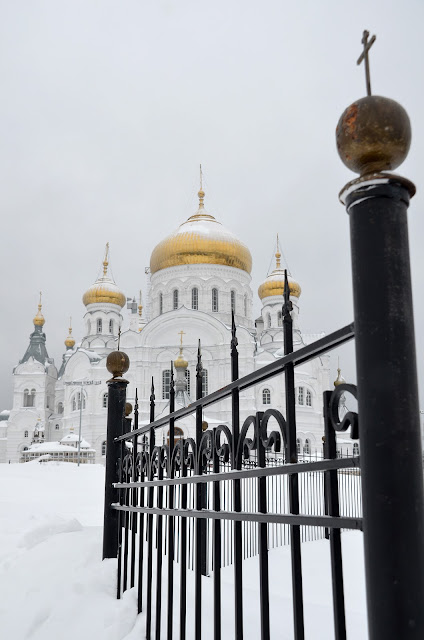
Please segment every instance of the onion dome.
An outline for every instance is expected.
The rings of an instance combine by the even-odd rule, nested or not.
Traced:
[[[71,317],[70,319],[69,334],[65,340],[64,343],[67,349],[71,349],[74,347],[75,343],[75,341],[72,335],[72,326]]]
[[[174,362],[174,367],[177,369],[182,368],[186,369],[188,365],[188,361],[184,358],[183,353],[183,349],[181,345],[180,350],[180,352],[177,358]]]
[[[43,327],[45,323],[45,320],[43,315],[41,311],[42,307],[41,300],[42,295],[40,291],[40,300],[38,306],[38,311],[34,318],[33,319],[33,324],[36,326]]]
[[[204,198],[205,194],[201,186],[198,193],[199,201],[199,210],[186,221],[175,231],[156,246],[151,254],[150,267],[152,274],[163,269],[176,266],[191,264],[212,264],[229,266],[240,269],[248,273],[251,273],[252,261],[249,249],[233,234],[204,209]]]
[[[103,275],[97,279],[93,285],[84,293],[83,298],[84,305],[104,303],[114,304],[122,308],[126,303],[126,298],[124,294],[117,286],[112,278],[107,274],[109,262],[108,263],[109,243],[107,243],[105,257],[103,263]]]
[[[341,374],[341,370],[339,366],[337,370],[338,374],[336,379],[334,382],[334,387],[338,387],[339,385],[344,384],[347,382]]]
[[[185,369],[188,367],[188,363],[186,359],[184,358],[183,353],[183,337],[184,333],[185,332],[181,331],[179,332],[180,338],[180,350],[179,354],[177,358],[174,362],[174,367],[177,369]]]
[[[259,299],[263,299],[270,296],[284,296],[284,287],[285,271],[281,267],[281,255],[278,244],[278,236],[277,238],[277,250],[275,254],[276,262],[276,267],[267,277],[265,281],[259,286],[258,291]],[[299,298],[301,291],[301,286],[289,276],[288,277],[290,295]]]

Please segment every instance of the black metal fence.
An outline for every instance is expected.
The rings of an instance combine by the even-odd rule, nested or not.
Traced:
[[[291,545],[294,635],[298,640],[304,636],[301,542],[327,536],[330,544],[333,579],[333,595],[337,638],[345,637],[343,581],[340,534],[342,529],[361,529],[359,457],[337,457],[336,432],[350,429],[353,438],[357,438],[357,414],[349,413],[339,420],[339,405],[342,394],[357,394],[354,386],[344,384],[324,394],[324,454],[321,460],[299,462],[297,452],[294,368],[353,338],[353,325],[349,326],[293,353],[290,303],[287,293],[283,316],[286,355],[279,360],[242,378],[238,378],[238,359],[236,329],[233,319],[231,350],[232,383],[202,399],[202,364],[199,344],[196,382],[197,400],[188,407],[175,411],[175,390],[172,376],[170,394],[170,414],[154,421],[155,398],[152,384],[150,425],[139,428],[137,409],[132,432],[117,434],[113,444],[118,472],[111,512],[117,519],[109,521],[108,526],[116,529],[118,564],[117,596],[130,587],[137,586],[139,611],[146,614],[146,638],[186,638],[189,624],[196,640],[201,638],[205,617],[202,601],[202,576],[209,575],[213,582],[213,611],[214,639],[223,637],[221,614],[221,569],[231,563],[234,571],[234,637],[243,639],[243,560],[254,555],[259,557],[259,581],[261,638],[270,638],[268,551],[285,543]],[[239,400],[241,391],[280,373],[285,378],[286,416],[274,408],[252,415],[239,426]],[[230,396],[232,400],[232,424],[202,431],[203,408]],[[196,438],[174,439],[177,421],[191,413],[196,415]],[[155,430],[169,425],[169,444],[155,445]],[[187,571],[194,571],[194,602],[187,602]],[[110,384],[109,406],[113,412],[115,388],[125,389],[126,382],[114,380]],[[179,611],[176,623],[174,608],[177,594]]]

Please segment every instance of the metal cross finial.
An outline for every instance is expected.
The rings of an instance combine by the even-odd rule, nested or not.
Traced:
[[[202,170],[202,166],[200,163],[200,189],[202,192],[203,188],[203,179]]]
[[[183,343],[183,335],[185,335],[185,333],[182,329],[181,331],[177,333],[180,335],[180,344],[182,347]]]
[[[103,263],[103,275],[105,276],[107,272],[108,263],[109,247],[109,242],[106,243],[105,255]]]
[[[367,95],[371,97],[370,71],[369,66],[369,59],[368,54],[371,47],[376,39],[375,35],[372,36],[370,41],[368,43],[369,31],[365,30],[361,41],[364,47],[364,49],[357,61],[357,65],[361,64],[364,59],[366,80],[367,91]]]

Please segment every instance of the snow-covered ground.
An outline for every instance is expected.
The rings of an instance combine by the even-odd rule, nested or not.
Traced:
[[[133,640],[145,637],[143,614],[136,616],[136,595],[132,589],[120,601],[116,600],[116,560],[101,561],[104,484],[104,468],[96,465],[78,466],[68,463],[42,463],[34,462],[21,465],[0,465],[0,626],[2,637],[12,640]],[[302,544],[304,586],[306,639],[329,640],[333,637],[331,595],[331,578],[328,540]],[[343,538],[345,590],[348,637],[357,640],[367,638],[363,568],[362,535],[358,533],[344,533]],[[288,547],[270,551],[270,601],[272,638],[292,639],[290,552]],[[254,558],[243,563],[245,639],[250,640],[260,638],[259,625],[258,561]],[[229,567],[222,571],[223,638],[233,638],[233,569]],[[203,578],[204,624],[203,638],[212,638],[212,579]],[[188,637],[192,637],[193,615],[188,611]],[[188,604],[194,586],[189,580]],[[178,616],[178,600],[174,608]]]

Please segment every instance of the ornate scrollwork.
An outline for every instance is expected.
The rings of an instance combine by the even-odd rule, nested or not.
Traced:
[[[351,428],[351,439],[359,439],[358,420],[358,413],[349,410],[341,419],[339,414],[340,404],[340,399],[344,393],[350,393],[357,400],[357,389],[356,385],[343,383],[337,386],[332,393],[329,404],[329,413],[334,430],[338,432],[344,432]]]
[[[215,430],[215,450],[221,462],[226,463],[230,460],[230,456],[232,455],[232,434],[228,426],[224,425],[218,425]],[[226,442],[221,442],[221,434],[226,437]]]
[[[124,456],[122,466],[122,478],[123,482],[130,482],[131,478],[132,478],[133,468],[133,458],[132,453],[128,453]]]

